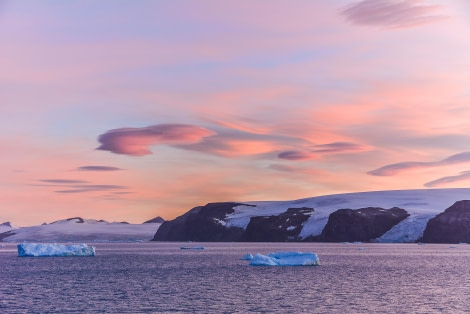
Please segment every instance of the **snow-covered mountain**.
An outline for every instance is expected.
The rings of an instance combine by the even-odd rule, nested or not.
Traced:
[[[19,228],[11,228],[7,230],[0,229],[0,241],[9,242],[76,242],[80,241],[95,242],[124,242],[147,241],[151,239],[162,223],[131,224],[116,222],[111,223],[103,220],[85,219],[77,217],[64,220],[60,220],[52,223],[35,226]]]
[[[414,242],[421,238],[429,220],[444,211],[458,201],[465,200],[470,200],[470,189],[433,189],[382,191],[329,195],[290,201],[269,201],[234,203],[215,203],[197,207],[172,221],[165,222],[157,232],[153,240],[206,241],[265,241],[267,236],[276,241],[285,241],[320,240],[331,214],[341,209],[351,209],[356,211],[344,212],[343,221],[352,215],[365,216],[365,208],[373,207],[375,209],[367,210],[369,217],[363,218],[376,223],[381,219],[375,220],[371,219],[387,213],[391,217],[395,215],[392,211],[386,211],[395,207],[405,210],[399,221],[374,240],[380,242]],[[362,228],[354,226],[336,226],[336,228]]]
[[[2,233],[10,231],[19,228],[9,222],[5,222],[1,224],[0,225],[0,233]]]

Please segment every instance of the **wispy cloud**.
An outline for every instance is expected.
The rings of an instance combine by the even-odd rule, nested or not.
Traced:
[[[370,26],[377,26],[385,28],[404,28],[413,27],[442,20],[444,16],[439,14],[441,7],[436,5],[424,4],[419,0],[364,0],[351,5],[345,8],[341,13],[348,21],[354,24]]]
[[[112,171],[116,171],[125,170],[120,168],[108,166],[82,166],[75,169],[78,171],[105,171],[103,172]]]
[[[310,160],[318,158],[321,154],[334,154],[350,152],[358,152],[363,151],[368,148],[359,144],[348,142],[334,142],[332,143],[316,145],[311,145],[311,149],[299,150],[292,150],[284,151],[278,154],[278,158],[282,159],[291,160]]]
[[[416,162],[418,161],[403,162],[387,165],[377,169],[367,172],[367,174],[377,176],[392,176],[404,171],[419,168],[426,168],[442,166],[455,164],[467,162],[470,162],[470,152],[465,152],[457,154],[448,157],[440,161],[432,162]]]
[[[118,154],[122,154],[134,156],[140,156],[147,155],[152,153],[148,147],[157,144],[188,144],[200,142],[204,137],[215,135],[213,131],[207,129],[199,126],[183,124],[159,124],[146,127],[138,128],[122,128],[110,130],[98,137],[98,141],[102,144],[96,149],[108,151]]]
[[[119,185],[97,184],[91,184],[87,181],[80,180],[60,179],[46,179],[42,180],[38,180],[39,182],[48,183],[35,186],[54,187],[63,187],[63,190],[57,190],[54,192],[63,194],[72,193],[96,192],[98,191],[116,191],[125,190],[129,188],[128,186]]]
[[[319,153],[340,153],[356,151],[362,151],[366,149],[366,147],[362,145],[354,143],[348,142],[335,142],[333,143],[317,145],[314,148],[314,152]]]
[[[98,192],[107,191],[112,191],[126,189],[129,187],[117,185],[73,185],[75,186],[71,186],[70,185],[71,189],[61,190],[54,191],[57,193],[67,194],[68,193],[80,193],[95,192],[100,191]]]
[[[288,160],[309,160],[313,159],[317,156],[311,152],[303,151],[289,150],[291,151],[285,151],[278,154],[278,158]]]
[[[79,180],[60,179],[45,179],[41,180],[37,180],[44,183],[59,184],[67,185],[72,184],[79,184],[88,183],[87,181]]]
[[[270,169],[272,169],[277,171],[286,172],[295,172],[298,170],[295,168],[290,166],[279,164],[272,164],[267,167]]]
[[[424,184],[424,186],[429,187],[434,187],[449,183],[457,182],[461,181],[468,180],[470,179],[470,171],[463,171],[465,172],[461,172],[459,175],[453,176],[448,176],[440,178]]]

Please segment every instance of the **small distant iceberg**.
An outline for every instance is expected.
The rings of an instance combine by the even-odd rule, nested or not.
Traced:
[[[254,266],[319,266],[319,259],[316,253],[300,252],[278,252],[276,253],[271,253],[267,255],[257,254],[254,255],[249,265]]]
[[[187,250],[203,250],[206,249],[202,246],[181,246],[180,249]]]
[[[253,259],[253,255],[250,253],[248,253],[241,258],[239,259],[242,260],[251,260]]]
[[[64,245],[53,243],[48,244],[34,243],[23,243],[17,245],[18,251],[18,256],[23,257],[36,257],[67,256],[95,256],[95,247],[84,244]]]

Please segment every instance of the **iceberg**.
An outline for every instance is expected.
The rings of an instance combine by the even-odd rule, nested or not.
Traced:
[[[253,256],[251,253],[247,253],[246,255],[239,259],[242,260],[252,260]]]
[[[54,243],[47,244],[35,243],[23,243],[17,245],[18,251],[18,256],[23,257],[63,256],[95,256],[95,247],[84,244],[67,245],[63,245]]]
[[[249,265],[254,266],[319,266],[319,259],[316,253],[302,252],[278,252],[276,253],[271,253],[267,255],[257,254],[253,256]]]

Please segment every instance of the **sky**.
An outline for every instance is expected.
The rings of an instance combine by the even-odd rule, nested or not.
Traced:
[[[74,217],[141,223],[157,216],[172,219],[199,205],[220,201],[290,200],[329,194],[383,190],[469,187],[470,180],[470,2],[466,0],[226,0],[170,0],[152,1],[96,0],[0,1],[0,221],[25,226]]]

